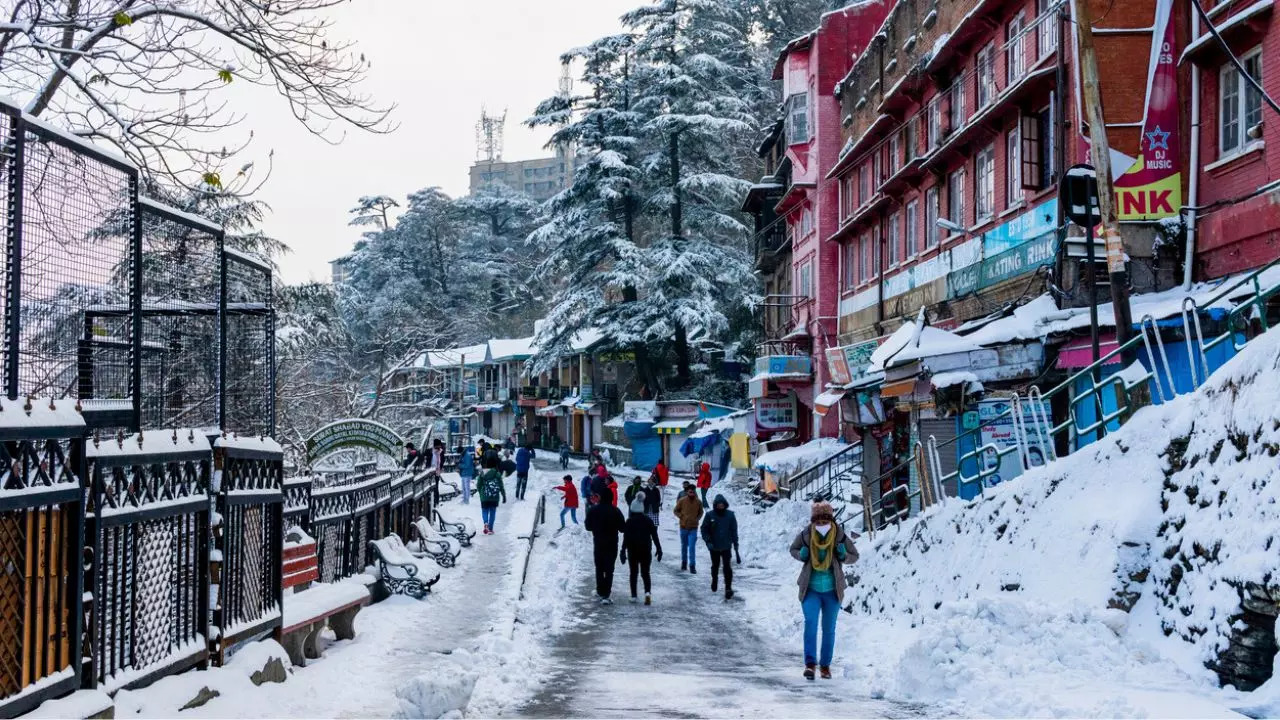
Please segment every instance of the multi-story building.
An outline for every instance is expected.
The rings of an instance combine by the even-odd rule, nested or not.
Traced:
[[[1187,205],[1207,208],[1198,215],[1189,211],[1187,217],[1196,219],[1191,244],[1196,254],[1195,279],[1216,278],[1269,263],[1280,256],[1280,162],[1272,162],[1272,155],[1280,156],[1280,118],[1270,111],[1257,89],[1243,77],[1193,8],[1187,8],[1192,28],[1191,38],[1179,58],[1182,66],[1192,66],[1191,97],[1199,101],[1192,105],[1192,127],[1199,127],[1199,134],[1191,136],[1191,171],[1196,174],[1187,196]],[[1200,1],[1228,47],[1271,98],[1280,98],[1280,70],[1274,64],[1280,56],[1280,31],[1274,25],[1272,3],[1237,0]]]
[[[838,246],[823,241],[837,229],[839,197],[835,187],[822,179],[838,158],[843,141],[840,128],[840,104],[833,91],[855,57],[864,51],[891,4],[891,0],[875,0],[823,15],[819,28],[785,46],[775,64],[773,79],[781,83],[784,119],[772,128],[758,149],[770,172],[751,192],[743,208],[756,216],[757,269],[765,276],[769,290],[765,311],[767,345],[761,349],[750,391],[757,413],[757,426],[761,434],[793,432],[802,440],[837,429],[832,418],[826,419],[816,411],[816,400],[829,380],[827,364],[822,361],[828,348],[836,346],[838,291]],[[789,257],[789,268],[780,262]]]
[[[502,184],[514,191],[523,193],[540,202],[549,199],[573,183],[574,168],[572,152],[557,151],[556,156],[526,160],[479,160],[470,167],[470,193],[474,194],[484,188]]]

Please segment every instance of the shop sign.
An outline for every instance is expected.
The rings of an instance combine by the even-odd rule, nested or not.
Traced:
[[[758,430],[781,430],[798,428],[797,415],[797,402],[796,397],[793,393],[783,397],[767,397],[756,400],[756,422]]]
[[[764,373],[771,375],[806,375],[812,373],[812,359],[807,355],[774,355],[757,358],[756,363],[756,374]]]
[[[660,407],[660,414],[662,418],[682,418],[699,417],[699,409],[697,403],[685,403],[665,404]]]
[[[953,299],[974,292],[991,287],[1011,278],[1030,272],[1038,266],[1051,262],[1056,254],[1056,233],[1048,233],[1012,249],[985,259],[979,264],[962,269],[948,275],[947,286],[948,297]]]
[[[624,401],[623,418],[625,422],[629,422],[650,423],[654,422],[658,414],[656,401]]]
[[[850,375],[850,383],[859,381],[867,376],[872,355],[881,343],[883,339],[876,339],[850,345],[844,348],[845,355]]]
[[[852,382],[852,379],[844,348],[828,348],[826,352],[827,361],[832,383],[836,385],[846,385]]]
[[[1011,407],[1009,399],[992,399],[979,402],[977,412],[979,423],[989,423],[980,428],[980,446],[993,445],[1003,450],[1017,446],[1018,441],[1014,426],[1014,418],[1012,413],[999,417]],[[1022,422],[1028,443],[1029,464],[1032,468],[1046,463],[1042,450],[1033,440],[1038,437],[1051,437],[1052,418],[1050,405],[1047,401],[1033,402],[1024,400],[1021,404],[1022,412]],[[978,455],[984,472],[995,469],[995,473],[986,478],[985,483],[989,487],[1019,476],[1024,470],[1024,462],[1018,450],[1001,456],[992,451],[983,452]]]
[[[1054,233],[1058,226],[1059,200],[1051,199],[1035,208],[1016,217],[984,234],[982,238],[984,256],[990,258],[1045,235]]]

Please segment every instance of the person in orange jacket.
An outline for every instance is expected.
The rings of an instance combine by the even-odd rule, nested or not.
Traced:
[[[711,469],[709,463],[703,462],[700,468],[697,476],[696,485],[700,493],[702,502],[704,508],[708,506],[707,495],[707,490],[712,486],[712,478]]]
[[[618,507],[618,485],[612,474],[607,477],[608,483],[608,488],[612,496],[612,503],[615,508]]]

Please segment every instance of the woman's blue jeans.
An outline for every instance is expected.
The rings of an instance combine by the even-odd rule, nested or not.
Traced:
[[[806,665],[816,664],[823,666],[831,666],[835,640],[835,629],[840,609],[839,601],[834,591],[818,592],[809,589],[802,602],[802,607],[805,623],[803,636],[805,661]],[[822,640],[820,654],[817,650],[819,623],[819,615],[821,619]]]
[[[484,524],[492,530],[496,520],[496,515],[497,505],[489,506],[482,504],[481,511],[483,525]]]

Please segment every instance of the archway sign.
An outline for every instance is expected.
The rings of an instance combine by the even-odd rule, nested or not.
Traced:
[[[401,456],[405,443],[402,437],[388,427],[378,422],[360,419],[345,419],[333,422],[319,429],[306,441],[307,459],[308,464],[339,450],[358,447],[371,449],[398,460]]]

